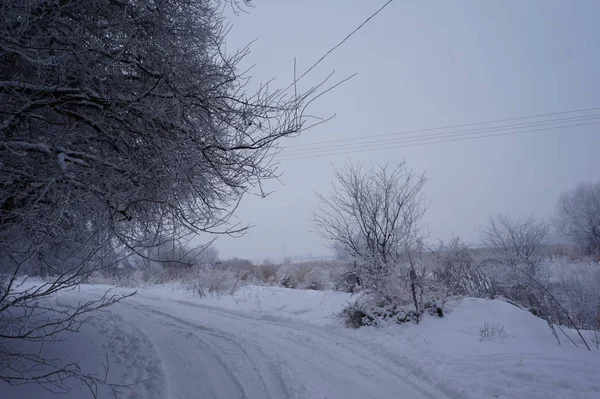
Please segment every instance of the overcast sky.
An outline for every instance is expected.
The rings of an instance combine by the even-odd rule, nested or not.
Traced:
[[[333,120],[282,144],[289,148],[280,155],[281,183],[272,181],[267,188],[276,192],[264,199],[252,195],[245,198],[237,214],[240,221],[257,225],[240,239],[221,238],[215,243],[223,258],[236,256],[258,260],[283,257],[285,245],[286,255],[329,254],[326,244],[313,230],[312,212],[317,206],[314,192],[329,192],[334,168],[348,161],[382,162],[404,159],[416,172],[426,172],[429,180],[424,190],[430,205],[425,221],[432,238],[446,240],[455,235],[470,243],[477,243],[480,229],[492,215],[503,213],[516,217],[533,216],[552,219],[559,194],[582,181],[600,180],[600,125],[589,125],[470,140],[406,147],[414,142],[386,141],[403,138],[401,132],[549,113],[600,107],[599,63],[600,59],[600,1],[406,1],[396,0],[307,76],[303,84],[314,84],[335,69],[337,80],[357,72],[353,79],[320,99],[310,111],[320,116],[337,115]],[[243,65],[255,65],[251,74],[255,82],[276,78],[274,84],[283,88],[292,81],[294,56],[301,73],[382,5],[386,1],[312,0],[255,0],[250,13],[231,18],[234,26],[227,41],[229,51],[258,38]],[[600,110],[505,122],[501,125],[600,115]],[[348,148],[349,153],[315,157],[314,149],[328,149],[319,155],[335,152],[329,147],[367,142],[372,144]],[[481,125],[447,130],[413,133],[409,137],[479,128]],[[391,135],[347,142],[342,139]],[[600,122],[589,118],[580,123]]]

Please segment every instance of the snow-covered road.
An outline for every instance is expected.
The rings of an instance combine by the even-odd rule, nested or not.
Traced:
[[[372,350],[351,339],[332,333],[337,330],[302,322],[211,307],[191,298],[187,300],[141,292],[99,312],[86,325],[82,332],[69,337],[57,351],[82,361],[83,371],[91,370],[101,377],[103,371],[101,363],[108,357],[108,381],[120,384],[140,383],[122,390],[116,397],[160,399],[225,398],[273,398],[445,398],[445,394],[419,380],[394,359],[380,354],[373,356]],[[106,287],[87,286],[80,291],[64,292],[55,298],[54,306],[73,307],[79,302],[95,299],[105,292]],[[2,398],[51,398],[55,395],[34,386],[7,389]],[[87,392],[76,384],[66,397],[81,397]],[[100,397],[115,397],[109,390],[101,390]]]
[[[153,367],[153,382],[140,396],[148,398],[324,398],[444,398],[445,394],[417,380],[395,360],[381,355],[374,357],[371,350],[340,336],[331,335],[331,330],[301,323],[254,317],[247,314],[215,308],[189,301],[176,300],[142,293],[128,299],[104,312],[103,323],[112,343],[122,342],[122,356],[130,361],[136,358],[138,370],[141,362]],[[141,343],[126,347],[133,340]],[[124,324],[129,326],[129,330],[122,328]]]
[[[99,398],[157,399],[234,398],[411,398],[505,398],[557,398],[600,399],[600,352],[576,348],[567,341],[560,347],[544,321],[506,302],[467,298],[455,304],[453,309],[443,320],[428,316],[421,324],[391,325],[382,329],[366,328],[351,330],[335,325],[331,315],[339,311],[350,298],[349,294],[326,291],[290,290],[278,287],[244,287],[233,296],[200,299],[176,287],[159,286],[142,289],[135,295],[97,313],[79,333],[70,335],[66,341],[47,345],[45,349],[48,356],[81,361],[82,370],[117,384],[135,384],[116,393],[104,388],[99,391]],[[15,387],[0,385],[0,399],[90,398],[85,386],[72,382],[72,390],[64,395],[56,395],[37,386]],[[79,290],[62,292],[52,299],[54,307],[67,308],[98,297],[111,287],[87,284]],[[489,321],[506,328],[502,337],[482,340],[479,329]],[[126,289],[111,288],[115,291],[127,293]]]

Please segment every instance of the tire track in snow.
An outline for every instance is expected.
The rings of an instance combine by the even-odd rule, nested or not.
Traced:
[[[160,311],[147,305],[139,304],[128,304],[134,309],[148,315],[158,323],[170,327],[173,332],[178,334],[193,342],[202,346],[202,350],[210,352],[214,355],[216,360],[230,375],[239,389],[242,397],[247,398],[281,398],[289,396],[286,390],[283,379],[279,375],[271,362],[259,362],[259,360],[268,358],[257,348],[249,349],[227,335],[219,331],[190,322]],[[266,373],[272,378],[264,378]],[[249,370],[254,376],[248,374]],[[196,345],[190,345],[193,349]]]
[[[372,359],[373,351],[363,347],[359,343],[350,341],[341,337],[333,337],[325,331],[312,327],[256,318],[233,311],[219,309],[187,301],[168,300],[158,297],[142,295],[131,300],[142,305],[139,300],[150,300],[164,306],[173,303],[193,308],[202,315],[218,318],[219,330],[214,330],[231,337],[230,342],[240,341],[247,345],[259,347],[267,342],[272,345],[276,343],[279,360],[283,364],[280,369],[297,369],[297,377],[287,372],[288,397],[294,389],[305,392],[311,390],[302,384],[289,382],[300,377],[309,369],[313,374],[329,375],[341,385],[354,385],[353,379],[361,379],[364,385],[376,385],[388,394],[380,397],[397,397],[404,391],[409,391],[406,397],[412,398],[425,397],[429,398],[458,397],[458,393],[440,385],[434,388],[432,383],[419,377],[419,370],[412,370],[402,367],[401,360],[383,358],[388,362]],[[206,331],[205,324],[210,324],[212,320],[200,325],[198,321],[175,316],[176,308],[161,312],[163,317],[170,317],[191,327]],[[254,330],[245,329],[242,335],[236,333],[235,324],[250,327]],[[156,307],[152,305],[152,311],[156,313]],[[199,316],[199,320],[206,319]],[[264,354],[268,357],[273,354]]]

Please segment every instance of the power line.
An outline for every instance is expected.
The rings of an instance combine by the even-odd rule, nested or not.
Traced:
[[[556,126],[552,128],[569,127],[575,122],[598,119],[600,114],[573,115],[563,118],[498,125],[498,123],[503,122],[522,120],[552,116],[572,114],[600,110],[599,106],[590,108],[548,113],[478,122],[415,130],[393,133],[324,141],[288,147],[293,149],[277,154],[284,159],[293,159],[310,155],[325,156],[353,152],[348,150],[356,149],[361,151],[388,148],[398,148],[395,144],[406,142],[430,141],[434,139],[443,139],[435,142],[457,141],[447,139],[454,136],[461,139],[469,138],[459,136],[473,136],[488,133],[509,130],[522,129],[528,127],[537,127],[546,125],[569,124],[562,126]],[[441,132],[423,135],[418,135],[400,138],[396,137],[412,133],[446,130],[458,127],[467,127],[486,124],[491,126],[484,126],[474,129],[467,129]],[[336,143],[342,143],[349,142],[345,144],[323,146],[319,144]],[[377,139],[382,137],[391,137],[387,139]],[[515,134],[515,130],[508,134]],[[375,138],[378,140],[370,140]]]
[[[471,140],[484,138],[505,136],[514,135],[525,133],[543,131],[560,129],[561,128],[585,126],[600,124],[600,122],[589,122],[591,123],[586,123],[562,126],[550,127],[539,129],[534,129],[523,131],[519,131],[491,134],[468,137],[449,139],[401,145],[387,146],[363,149],[358,149],[347,151],[313,155],[309,154],[306,156],[300,156],[285,158],[280,158],[277,160],[282,161],[308,159],[330,156],[344,155],[361,152],[369,152],[388,149],[393,149],[411,147],[422,146],[434,144],[453,142]]]
[[[565,111],[540,114],[525,116],[492,120],[490,121],[484,121],[462,124],[450,125],[439,127],[411,130],[393,133],[382,134],[358,137],[340,139],[323,141],[311,143],[299,144],[293,144],[286,147],[287,148],[293,148],[341,142],[369,139],[379,137],[384,137],[426,132],[440,130],[445,130],[455,128],[460,128],[480,125],[514,121],[528,119],[540,118],[544,117],[578,113],[600,110],[600,107],[589,108]]]
[[[437,138],[439,139],[467,135],[475,135],[483,133],[487,133],[528,128],[550,125],[555,125],[594,120],[600,119],[600,114],[580,116],[515,124],[492,126],[482,128],[461,130],[429,134],[379,140],[375,140],[343,144],[339,145],[316,146],[315,148],[304,148],[288,150],[284,149],[281,154],[282,156],[289,157],[335,151],[355,149],[363,149],[375,146],[380,147],[383,145],[391,145],[406,142],[420,141]]]
[[[433,141],[410,144],[402,145],[388,146],[366,149],[358,149],[349,151],[337,152],[333,152],[325,154],[291,157],[277,159],[281,161],[308,159],[330,156],[345,155],[360,152],[368,152],[386,149],[393,149],[411,147],[430,145],[435,144],[471,140],[492,137],[496,137],[521,134],[526,133],[553,130],[570,127],[576,127],[594,125],[600,124],[600,122],[590,122],[586,123],[549,127],[543,128],[508,132],[482,135],[448,139]]]

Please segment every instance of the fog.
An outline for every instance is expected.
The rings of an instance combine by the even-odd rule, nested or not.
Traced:
[[[515,217],[533,216],[551,221],[559,194],[582,182],[600,179],[600,136],[598,129],[600,109],[564,114],[555,113],[600,107],[600,93],[597,76],[599,52],[597,17],[600,7],[597,1],[538,1],[494,2],[462,1],[443,2],[417,1],[393,2],[299,82],[299,89],[307,89],[335,70],[332,83],[356,73],[355,77],[317,100],[310,109],[310,114],[333,119],[281,144],[283,151],[273,159],[279,163],[280,180],[265,182],[264,190],[272,193],[264,198],[254,193],[245,197],[236,213],[236,221],[255,225],[241,238],[220,237],[215,244],[223,258],[236,256],[256,260],[296,255],[329,255],[328,244],[313,231],[312,215],[317,205],[315,192],[327,193],[330,189],[334,168],[349,162],[381,163],[404,160],[417,172],[425,172],[429,180],[425,188],[429,208],[424,220],[432,241],[459,236],[468,243],[478,243],[480,229],[492,215],[502,213]],[[298,76],[386,2],[305,0],[301,2],[257,0],[249,13],[231,17],[233,26],[227,41],[228,52],[251,43],[251,53],[242,63],[250,68],[251,86],[273,79],[271,88],[287,86],[294,78],[294,58]],[[512,134],[435,143],[431,141],[390,142],[386,140],[403,137],[403,132],[546,114],[552,115],[480,126],[503,126],[560,119],[587,117],[579,126],[561,127],[555,123],[529,129],[500,130]],[[457,132],[475,128],[462,126],[453,129],[410,133],[409,137]],[[355,143],[346,150],[335,151],[335,147]]]

